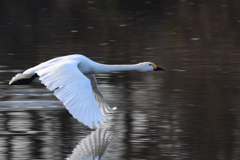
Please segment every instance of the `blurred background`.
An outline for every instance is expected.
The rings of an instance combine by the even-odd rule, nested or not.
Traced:
[[[180,160],[185,159],[204,160],[238,160],[240,155],[240,19],[240,0],[234,0],[133,0],[129,1],[121,0],[0,0],[0,156],[1,160],[31,160],[44,159],[59,160],[67,158],[72,152],[75,146],[92,131],[84,126],[71,116],[59,101],[42,85],[38,82],[22,86],[9,86],[8,82],[14,75],[49,59],[70,54],[82,54],[97,62],[109,64],[130,64],[147,61],[153,62],[162,67],[166,68],[166,72],[153,72],[149,73],[129,72],[109,74],[104,74],[97,76],[100,89],[111,106],[119,109],[108,117],[112,119],[102,126],[109,130],[114,137],[102,158],[109,160]]]

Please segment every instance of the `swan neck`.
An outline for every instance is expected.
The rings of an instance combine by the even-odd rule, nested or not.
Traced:
[[[129,71],[138,70],[138,66],[137,64],[131,65],[111,65],[99,64],[99,65],[98,69],[97,67],[98,73],[105,73],[114,72],[125,71]]]

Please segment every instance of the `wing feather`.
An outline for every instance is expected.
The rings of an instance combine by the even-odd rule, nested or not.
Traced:
[[[60,100],[73,116],[73,117],[77,119],[85,125],[92,129],[94,124],[97,128],[99,126],[98,122],[103,122],[104,118],[93,95],[91,83],[90,83],[89,79],[82,74],[77,67],[79,62],[73,60],[69,60],[59,63],[55,63],[54,65],[41,69],[36,72],[40,77],[41,82],[50,90],[54,90],[54,95]]]
[[[95,75],[91,74],[87,74],[85,75],[91,82],[91,84],[94,97],[98,104],[103,115],[106,116],[107,113],[111,113],[113,110],[107,103],[104,97],[99,89],[97,85],[97,81],[96,80]]]

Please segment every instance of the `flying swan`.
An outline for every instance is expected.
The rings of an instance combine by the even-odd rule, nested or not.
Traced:
[[[28,69],[22,73],[17,74],[9,83],[11,85],[17,85],[28,84],[32,82],[34,78],[38,77],[42,84],[44,84],[49,90],[54,91],[54,95],[59,99],[73,116],[75,118],[82,123],[92,129],[94,126],[99,127],[99,121],[101,124],[105,120],[104,116],[108,113],[110,113],[113,109],[109,107],[99,89],[95,78],[95,74],[107,73],[121,71],[160,71],[165,69],[157,66],[153,63],[149,62],[145,62],[131,65],[109,65],[97,63],[82,55],[69,55],[52,59],[48,61],[42,63],[32,68]]]

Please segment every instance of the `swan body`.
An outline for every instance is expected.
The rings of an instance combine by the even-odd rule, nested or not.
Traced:
[[[45,85],[49,90],[54,91],[54,95],[60,100],[73,116],[75,118],[82,123],[90,128],[93,128],[93,126],[99,127],[99,121],[101,124],[105,120],[104,116],[108,113],[112,112],[113,109],[109,107],[100,91],[97,86],[97,83],[95,78],[95,74],[109,73],[113,72],[124,71],[129,71],[133,70],[138,71],[146,71],[144,72],[152,71],[165,70],[165,69],[158,67],[153,63],[149,62],[145,62],[131,65],[109,65],[97,63],[82,55],[67,55],[69,56],[58,57],[42,63],[32,68],[28,69],[22,73],[17,74],[9,83],[11,85],[18,85],[31,83],[33,79],[39,76],[41,83]]]

